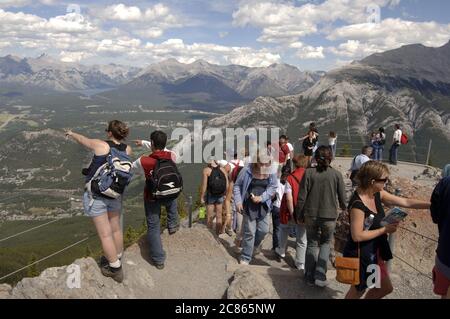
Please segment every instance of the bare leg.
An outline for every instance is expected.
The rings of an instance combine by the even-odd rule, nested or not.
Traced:
[[[110,223],[113,237],[117,253],[117,254],[121,254],[124,250],[123,245],[123,235],[122,228],[120,222],[120,213],[110,212],[108,212],[109,221]]]
[[[104,214],[93,218],[93,221],[100,239],[105,256],[110,263],[115,263],[118,259],[117,255],[118,253],[115,244],[111,227],[108,216],[108,214]]]
[[[221,204],[217,204],[215,205],[216,215],[216,232],[217,234],[221,234],[222,226],[222,215],[223,205]]]
[[[221,233],[224,233],[226,229],[230,229],[231,231],[232,214],[231,203],[232,192],[232,188],[229,187],[225,198],[224,204],[223,215],[223,223],[221,231]]]
[[[450,299],[450,286],[447,292],[447,296],[446,296],[442,299]]]
[[[213,222],[215,217],[214,213],[215,205],[207,205],[207,227],[211,229],[213,228]]]
[[[345,297],[345,299],[361,299],[364,294],[364,291],[361,292],[357,290],[355,286],[351,286]]]
[[[366,294],[365,299],[381,299],[393,292],[393,287],[391,281],[389,277],[387,277],[381,280],[381,288],[374,288],[372,289]]]

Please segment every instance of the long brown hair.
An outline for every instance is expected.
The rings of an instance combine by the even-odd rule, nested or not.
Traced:
[[[127,125],[125,123],[118,120],[113,120],[108,123],[108,125],[107,132],[111,132],[114,138],[118,140],[122,140],[126,138],[129,134],[129,129]]]

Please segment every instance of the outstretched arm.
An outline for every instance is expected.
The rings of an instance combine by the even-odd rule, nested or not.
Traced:
[[[91,139],[84,136],[80,134],[72,132],[73,131],[69,130],[65,132],[66,137],[70,137],[79,144],[93,151],[94,151],[95,155],[104,155],[109,152],[109,147],[105,142],[98,139]]]
[[[399,197],[391,194],[385,191],[381,191],[381,196],[382,202],[388,206],[397,206],[405,208],[418,209],[429,209],[431,205],[430,201],[426,201],[406,198]]]

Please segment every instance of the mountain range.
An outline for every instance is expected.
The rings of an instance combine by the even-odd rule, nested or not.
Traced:
[[[285,64],[274,64],[267,67],[253,68],[236,65],[223,66],[212,64],[202,60],[189,64],[184,64],[172,59],[153,64],[146,68],[129,67],[116,64],[87,66],[81,64],[60,62],[44,54],[37,58],[20,58],[10,55],[0,58],[0,84],[18,85],[25,87],[41,88],[64,92],[98,89],[110,89],[110,92],[102,93],[102,97],[110,98],[122,102],[129,102],[131,96],[134,103],[146,104],[150,101],[178,105],[185,103],[210,105],[214,102],[229,104],[247,102],[259,96],[270,96],[274,97],[300,93],[312,86],[323,76],[325,72],[303,72],[293,66]]]
[[[293,137],[305,136],[310,122],[316,122],[321,129],[322,134],[327,135],[329,131],[337,131],[341,144],[348,143],[355,153],[361,145],[367,143],[367,135],[381,127],[386,127],[389,145],[394,124],[399,123],[410,137],[411,142],[404,150],[410,160],[424,162],[430,140],[432,140],[432,157],[440,165],[450,161],[450,84],[450,42],[438,48],[426,47],[418,44],[405,46],[391,51],[372,55],[362,60],[329,72],[313,86],[301,94],[276,98],[260,97],[248,104],[235,109],[230,113],[210,121],[209,125],[221,127],[228,126],[244,127],[252,125],[257,121],[261,125],[278,126]],[[325,135],[321,142],[326,142]]]

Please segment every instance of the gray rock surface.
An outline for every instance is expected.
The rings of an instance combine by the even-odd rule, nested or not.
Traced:
[[[234,274],[233,280],[228,289],[227,294],[227,299],[271,299],[280,298],[277,293],[271,281],[261,275],[251,271],[248,269],[243,268],[236,271]]]

